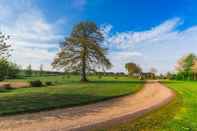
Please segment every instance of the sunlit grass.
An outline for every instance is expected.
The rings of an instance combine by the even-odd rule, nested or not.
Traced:
[[[90,83],[79,83],[79,76],[72,76],[68,79],[67,77],[59,76],[51,76],[47,77],[36,77],[19,80],[11,80],[14,81],[27,81],[36,80],[47,81],[51,81],[56,83],[56,85],[47,87],[22,88],[20,89],[6,90],[0,91],[0,115],[7,115],[28,112],[33,112],[43,110],[47,110],[55,108],[67,107],[86,104],[104,100],[116,97],[133,93],[141,89],[143,82],[139,81],[126,77],[120,77],[116,78],[112,77],[103,77],[102,79],[98,79],[96,76],[90,77],[91,81]]]
[[[176,98],[170,103],[167,105],[156,111],[154,111],[140,118],[133,122],[128,122],[124,124],[118,125],[114,127],[108,129],[104,129],[102,130],[114,131],[118,131],[120,130],[125,131],[129,130],[134,131],[139,131],[143,130],[148,131],[193,131],[197,130],[197,101],[197,82],[195,81],[190,81],[186,82],[182,81],[167,81],[162,83],[164,83],[164,84],[176,92],[177,94]]]

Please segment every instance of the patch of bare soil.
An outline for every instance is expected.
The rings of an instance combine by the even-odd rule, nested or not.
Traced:
[[[137,93],[133,95],[127,96],[93,104],[83,106],[61,109],[56,110],[29,114],[21,115],[5,117],[0,117],[0,130],[3,131],[56,131],[79,130],[83,130],[85,131],[97,128],[111,126],[120,123],[128,121],[126,120],[131,120],[143,115],[145,113],[149,112],[162,106],[166,104],[173,98],[174,94],[172,91],[161,84],[157,82],[150,82],[144,85],[146,86],[142,90]]]
[[[0,88],[13,88],[14,89],[19,88],[23,88],[30,87],[30,84],[27,82],[0,82]]]

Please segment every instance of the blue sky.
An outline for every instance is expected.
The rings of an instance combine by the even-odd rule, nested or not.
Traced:
[[[163,73],[174,69],[176,62],[181,56],[191,52],[197,53],[197,1],[193,0],[55,0],[0,0],[0,30],[12,36],[11,43],[14,50],[12,53],[12,60],[21,65],[24,69],[28,64],[32,64],[33,68],[38,69],[40,64],[44,64],[46,69],[51,69],[50,64],[59,49],[58,42],[68,35],[74,25],[80,21],[89,20],[94,21],[103,29],[106,40],[104,44],[109,48],[108,56],[111,60],[114,66],[111,70],[115,72],[124,71],[124,64],[127,62],[135,62],[143,67],[144,71],[148,71],[152,67],[157,68],[159,72]]]

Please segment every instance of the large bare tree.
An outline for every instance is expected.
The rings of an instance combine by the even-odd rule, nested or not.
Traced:
[[[80,71],[81,77],[81,81],[83,82],[88,81],[86,76],[87,72],[91,71],[95,71],[97,69],[108,69],[112,66],[110,62],[106,57],[107,49],[102,46],[104,39],[103,35],[101,31],[94,22],[90,22],[86,21],[87,22],[81,22],[75,26],[74,27],[69,37],[65,38],[65,39],[61,44],[61,50],[57,55],[57,56],[52,64],[54,68],[63,68],[66,72],[71,71]]]

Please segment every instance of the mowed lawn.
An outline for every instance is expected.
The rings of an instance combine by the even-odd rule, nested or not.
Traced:
[[[53,86],[44,87],[24,88],[18,89],[0,90],[0,115],[8,115],[22,113],[32,112],[57,108],[74,106],[78,105],[82,105],[86,104],[100,101],[120,96],[134,93],[142,88],[143,82],[139,81],[126,77],[116,77],[118,78],[110,77],[103,77],[102,79],[98,79],[98,77],[94,76],[90,77],[91,83],[79,83],[79,76],[72,76],[69,78],[61,76],[49,76],[47,77],[36,77],[19,80],[11,80],[14,81],[28,81],[32,80],[51,81],[57,83]]]
[[[168,82],[163,82],[164,84],[173,90],[177,93],[177,96],[171,103],[164,107],[158,110],[148,114],[145,116],[140,118],[133,122],[128,122],[124,124],[118,125],[114,127],[107,129],[102,129],[100,130],[115,131],[125,131],[129,130],[134,131],[142,131],[140,130],[147,131],[197,131],[197,82],[192,81],[194,82],[188,81],[189,82],[177,81],[166,81]]]

